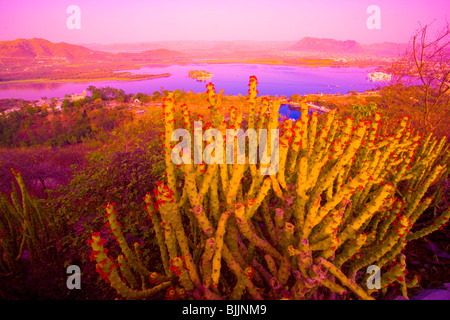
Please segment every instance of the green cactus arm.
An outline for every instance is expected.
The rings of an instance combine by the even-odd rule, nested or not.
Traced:
[[[249,106],[248,123],[248,128],[250,129],[254,129],[255,125],[256,99],[257,89],[256,91],[256,86],[257,82],[255,77],[250,79],[249,88],[248,102]]]
[[[189,202],[192,207],[196,207],[201,205],[201,202],[199,201],[196,178],[194,172],[195,170],[192,164],[186,164],[183,166],[185,177],[185,184],[184,188],[186,191],[188,195]]]
[[[352,223],[347,226],[338,236],[338,241],[341,245],[345,241],[357,231],[364,223],[367,219],[371,218],[376,211],[380,208],[383,203],[384,199],[388,197],[392,193],[393,187],[389,184],[387,184],[382,187],[380,191],[369,203],[366,208],[362,211],[360,215],[354,219]]]
[[[30,196],[23,180],[22,174],[18,171],[11,168],[11,171],[19,186],[22,200],[21,205],[18,202],[18,195],[15,189],[13,189],[13,193],[11,193],[11,197],[14,202],[17,198],[15,205],[18,209],[17,211],[22,217],[21,222],[23,230],[23,235],[27,237],[27,247],[30,252],[31,258],[40,260],[44,258],[43,255],[41,245],[44,241],[45,225],[38,216],[38,212],[34,211],[31,204],[33,201]],[[43,236],[38,236],[40,232]]]
[[[401,268],[402,272],[402,276],[398,277],[397,276],[397,280],[400,285],[400,290],[404,298],[409,299],[407,290],[406,275],[406,259],[405,255],[401,254],[399,256],[399,264]]]
[[[398,242],[400,237],[404,237],[407,230],[406,227],[408,222],[406,217],[402,217],[400,224],[403,225],[403,228],[399,228],[399,230],[392,228],[383,241],[381,242],[361,250],[362,257],[352,262],[350,273],[354,275],[363,267],[377,261],[381,258],[393,248]]]
[[[256,175],[256,176],[252,178],[252,181],[248,190],[245,201],[247,201],[247,202],[256,197],[256,195],[264,180],[266,179],[264,175]]]
[[[438,217],[435,220],[431,225],[413,233],[408,233],[406,240],[409,241],[415,240],[425,236],[437,230],[445,225],[448,221],[450,217],[450,210],[448,207],[446,211],[445,211]]]
[[[277,175],[278,180],[283,189],[286,189],[286,182],[285,169],[288,152],[291,146],[292,141],[293,129],[292,120],[286,120],[284,127],[284,133],[281,138],[279,142],[279,167]]]
[[[128,245],[122,233],[120,224],[117,220],[117,213],[115,209],[113,204],[108,203],[106,207],[106,216],[107,216],[110,228],[123,253],[127,260],[135,270],[147,277],[151,274],[149,271],[137,261],[137,259],[132,251]]]
[[[169,261],[169,262],[171,266],[171,269],[176,276],[178,276],[179,281],[182,286],[186,291],[190,291],[199,286],[200,284],[199,280],[190,277],[191,272],[188,271],[186,261],[188,260],[183,257],[176,257]],[[196,277],[196,275],[193,276]]]
[[[138,263],[142,265],[143,265],[144,261],[143,255],[140,244],[136,242],[134,244],[134,252]],[[144,290],[148,289],[148,277],[144,276],[145,275],[140,274],[142,286],[143,291]]]
[[[268,202],[268,198],[264,198],[261,208],[262,215],[263,219],[267,232],[268,232],[271,243],[277,243],[277,236],[276,229],[271,216]]]
[[[320,257],[316,259],[316,263],[324,267],[344,285],[357,295],[359,297],[365,300],[374,300],[374,298],[370,296],[360,287],[352,280],[346,277],[344,273],[333,264],[325,259]]]
[[[381,278],[381,286],[382,288],[386,288],[391,284],[395,282],[399,282],[400,284],[404,281],[405,273],[405,269],[406,265],[404,260],[400,257],[403,255],[400,255],[399,262],[395,262],[390,266],[386,272],[384,272]]]
[[[349,142],[352,134],[353,125],[353,121],[351,118],[347,118],[345,122],[345,125],[340,134],[335,141],[334,145],[331,149],[331,160],[335,160],[340,158],[344,152],[345,148]]]
[[[327,152],[331,144],[331,140],[333,139],[333,135],[330,135],[330,131],[333,123],[335,114],[335,110],[333,110],[329,112],[328,111],[325,124],[320,128],[320,132],[318,135],[317,140],[314,144],[314,148],[313,152],[311,156],[310,163],[314,163],[317,159],[321,159],[323,154]]]
[[[270,284],[270,280],[273,276],[264,267],[255,257],[251,262],[251,264],[256,271],[262,276],[266,284]]]
[[[282,200],[284,198],[283,193],[283,192],[275,175],[269,175],[269,177],[272,183],[272,188],[275,194],[278,198]]]
[[[280,100],[276,99],[277,100],[273,100],[271,105],[270,112],[268,127],[268,131],[270,131],[270,129],[277,129],[278,125],[279,115],[279,110],[281,105]]]
[[[314,200],[315,201],[310,200],[310,203],[312,203],[312,205],[310,208],[306,210],[307,214],[304,219],[300,234],[302,239],[309,239],[310,234],[315,223],[316,216],[320,208],[320,203],[322,199],[321,196],[317,196]]]
[[[234,258],[232,253],[231,252],[228,248],[226,244],[224,244],[223,249],[222,255],[227,264],[227,265],[233,273],[238,279],[242,276],[243,272],[243,270],[240,265]],[[262,297],[260,292],[259,291],[254,285],[251,280],[246,277],[243,280],[246,287],[253,300],[263,300],[263,297]]]
[[[298,119],[295,123],[295,124],[293,128],[293,137],[291,147],[289,150],[289,158],[288,162],[286,166],[290,174],[293,174],[297,165],[297,160],[303,141],[302,143],[303,136],[305,133],[306,127],[301,120],[302,119]]]
[[[174,117],[175,103],[173,99],[173,93],[170,93],[168,97],[164,100],[163,104],[164,116],[165,127],[164,132],[165,138],[164,140],[165,158],[167,181],[169,188],[173,191],[175,200],[178,202],[179,198],[178,192],[176,186],[176,180],[175,165],[172,160],[171,155],[172,149],[171,142],[172,135],[174,131]]]
[[[246,214],[247,219],[251,219],[264,200],[268,194],[270,190],[271,186],[271,179],[269,178],[265,178],[263,183],[259,190],[259,191],[255,199],[248,199],[248,204]]]
[[[176,236],[172,226],[166,221],[163,221],[164,236],[168,254],[170,259],[169,262],[173,259],[179,255]]]
[[[215,237],[215,246],[214,255],[212,260],[212,264],[211,285],[216,288],[219,282],[221,268],[222,254],[223,247],[224,243],[224,235],[226,231],[226,224],[230,214],[227,210],[227,212],[222,213],[217,226]]]
[[[382,256],[376,263],[380,268],[381,268],[387,264],[392,261],[398,256],[400,255],[402,251],[405,247],[407,243],[406,239],[404,237],[402,240],[397,242],[392,248],[392,249]]]
[[[319,177],[317,183],[313,183],[317,178],[311,182],[310,186],[314,186],[312,185],[315,184],[315,186],[312,191],[313,194],[320,194],[330,186],[336,178],[336,177],[346,164],[352,160],[356,153],[366,132],[366,125],[359,125],[351,141],[348,146],[343,153],[332,167],[331,169],[321,173],[321,177]],[[329,158],[324,157],[325,161]]]
[[[214,238],[208,238],[205,242],[205,247],[203,255],[202,253],[201,261],[199,269],[202,274],[203,281],[203,285],[207,288],[210,287],[211,282],[212,266],[212,260],[215,250],[215,246],[216,246]]]
[[[100,273],[102,277],[110,282],[112,287],[123,297],[127,299],[146,299],[151,297],[170,286],[171,282],[169,281],[164,282],[150,289],[140,291],[131,289],[123,282],[118,273],[116,267],[107,254],[103,245],[104,243],[99,235],[93,235],[90,244],[92,248],[94,257],[97,264],[97,269]]]
[[[277,278],[282,286],[285,286],[290,276],[291,270],[291,263],[289,258],[285,255],[284,255],[282,260],[281,261],[280,266],[278,270]]]
[[[259,130],[264,128],[267,120],[267,113],[269,109],[269,99],[267,98],[263,98],[261,102],[261,105],[258,119],[256,127],[257,130],[259,131]]]
[[[376,237],[376,241],[380,241],[385,237],[388,230],[389,229],[396,218],[403,210],[403,202],[399,201],[396,198],[390,208],[390,213],[383,216],[383,218],[380,222],[377,227]]]
[[[321,285],[327,288],[331,291],[340,295],[342,295],[347,292],[347,290],[334,282],[327,278],[323,280],[322,279]]]
[[[121,273],[131,288],[131,289],[136,290],[137,286],[137,283],[135,278],[132,272],[130,267],[125,258],[121,253],[118,257],[118,262],[120,269]]]
[[[305,197],[306,195],[307,188],[308,170],[308,162],[307,157],[302,156],[300,160],[297,180],[296,187],[296,192],[299,197]]]
[[[205,196],[211,185],[211,183],[217,171],[217,166],[219,166],[215,163],[209,165],[204,176],[198,195],[200,199],[199,201],[202,202],[204,196]]]
[[[313,112],[310,121],[309,125],[308,140],[308,148],[307,146],[308,154],[308,160],[312,159],[312,155],[314,150],[314,145],[316,137],[317,125],[318,123],[317,112]],[[310,161],[309,164],[313,164]]]
[[[169,267],[168,261],[169,261],[167,249],[165,243],[165,238],[163,228],[160,220],[155,210],[155,207],[150,194],[148,192],[144,198],[146,205],[147,211],[152,222],[155,233],[160,251],[161,258],[162,260],[165,273],[167,275],[171,274]]]
[[[289,246],[293,244],[294,240],[294,237],[295,227],[292,223],[288,222],[286,222],[283,227],[282,236],[279,242],[280,242],[282,248],[286,251]]]
[[[241,204],[237,204],[235,212],[236,220],[240,230],[245,237],[256,246],[260,248],[277,259],[281,260],[282,258],[281,254],[266,241],[254,233],[251,229],[249,225],[248,221],[245,216],[245,207]]]
[[[241,300],[245,289],[245,284],[243,280],[240,279],[242,278],[238,278],[238,280],[231,294],[230,299],[233,300]]]
[[[322,206],[318,212],[317,216],[314,217],[314,224],[310,227],[313,227],[320,223],[325,216],[340,203],[345,198],[349,199],[352,193],[359,187],[364,188],[367,183],[370,174],[366,171],[367,167],[362,169],[362,172],[343,187],[342,187],[340,191],[334,195],[332,199]]]
[[[220,217],[220,210],[221,212],[220,201],[219,197],[218,182],[219,180],[217,170],[216,173],[213,178],[212,183],[210,187],[209,200],[210,208],[210,212],[213,219],[212,220],[216,223],[219,221]]]
[[[404,214],[409,217],[417,207],[421,199],[428,189],[429,187],[446,168],[446,167],[441,165],[437,165],[431,173],[425,180],[421,185],[420,187],[416,189],[412,197],[412,201],[409,202]]]
[[[228,190],[228,166],[225,162],[224,164],[219,164],[219,168],[220,178],[223,190]]]
[[[226,196],[226,201],[228,206],[230,207],[234,206],[236,199],[236,197],[240,183],[241,180],[245,170],[246,166],[245,164],[235,164],[233,167],[232,177],[230,181],[229,180],[228,188]]]
[[[333,262],[333,264],[334,264],[339,268],[347,261],[351,258],[358,252],[359,252],[362,247],[366,242],[368,236],[364,233],[360,233],[355,239],[356,240],[348,239],[347,241],[342,247],[342,249],[336,256]]]
[[[420,216],[429,206],[433,200],[433,198],[431,197],[429,197],[420,202],[414,211],[412,211],[409,217],[412,225],[415,223]]]
[[[273,259],[271,255],[267,254],[264,257],[265,261],[269,271],[273,277],[277,276],[278,274],[278,269],[274,259]]]
[[[15,184],[13,183],[11,183],[12,190],[10,194],[11,201],[17,213],[21,217],[21,221],[23,218],[23,211],[21,206],[20,203],[17,190]]]
[[[310,238],[310,242],[313,243],[323,239],[327,237],[332,234],[336,233],[338,229],[342,222],[344,213],[347,207],[350,203],[350,199],[344,198],[339,205],[328,214],[320,223],[316,225],[312,231]]]
[[[312,251],[321,251],[320,256],[325,258],[327,259],[331,257],[336,250],[338,246],[336,235],[333,234],[320,241],[315,243],[311,243],[311,247],[310,245]]]
[[[174,234],[181,253],[185,260],[186,267],[188,271],[191,280],[197,287],[201,282],[189,248],[188,242],[181,218],[179,209],[176,204],[172,193],[168,187],[164,185],[160,185],[157,189],[156,196],[160,204],[159,206],[159,210],[164,221],[173,228]],[[175,247],[176,246],[171,239],[170,244]],[[172,251],[173,255],[176,251],[175,248],[168,251]],[[172,255],[172,259],[175,259]]]
[[[12,240],[18,236],[18,230],[16,229],[16,225],[21,224],[22,220],[20,215],[17,211],[14,205],[11,204],[6,195],[0,193],[0,210],[6,218],[6,224],[3,228],[3,232],[9,234]],[[13,196],[12,193],[16,192],[13,190],[10,197],[12,200]],[[0,224],[1,226],[1,219]]]

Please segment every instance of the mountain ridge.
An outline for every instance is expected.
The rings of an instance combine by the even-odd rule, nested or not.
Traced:
[[[87,60],[112,59],[117,59],[124,58],[142,60],[154,60],[178,58],[183,57],[183,53],[177,51],[164,49],[165,48],[144,51],[137,53],[128,53],[124,52],[115,54],[111,53],[92,49],[79,45],[63,42],[55,43],[45,39],[39,38],[25,39],[19,38],[15,40],[0,41],[0,58],[17,58],[28,59],[51,58],[62,58],[68,60],[80,61]]]
[[[289,48],[289,50],[296,51],[311,52],[344,53],[355,54],[376,53],[386,55],[394,55],[404,50],[407,44],[390,42],[366,44],[362,44],[354,40],[339,40],[327,38],[304,37]]]

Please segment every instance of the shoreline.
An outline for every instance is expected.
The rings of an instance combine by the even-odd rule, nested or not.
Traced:
[[[45,83],[54,84],[77,83],[84,83],[106,81],[121,81],[128,82],[137,81],[141,81],[168,77],[172,75],[169,73],[163,73],[165,74],[153,75],[147,75],[144,77],[134,78],[136,79],[130,78],[117,78],[113,77],[99,78],[95,78],[69,79],[71,78],[63,79],[32,79],[16,80],[6,81],[0,82],[0,86],[10,84],[24,84]]]
[[[295,63],[283,61],[275,59],[233,59],[210,59],[191,61],[181,61],[173,63],[166,62],[136,65],[128,67],[122,67],[113,71],[116,72],[126,70],[138,70],[145,67],[163,65],[185,65],[216,64],[248,64],[289,66],[293,67],[322,68],[358,68],[363,69],[379,67],[385,63],[373,64],[369,64],[365,65],[360,63],[350,63],[340,64],[333,61],[325,60],[319,60],[318,62],[308,63],[308,61]],[[48,83],[84,83],[102,81],[138,81],[155,79],[172,76],[169,72],[164,74],[148,75],[140,74],[142,77],[133,78],[129,77],[114,77],[92,78],[72,79],[68,78],[64,79],[28,79],[4,81],[0,81],[0,87],[4,84],[13,84]]]
[[[325,59],[323,63],[318,62],[314,63],[301,63],[303,62],[296,63],[292,63],[284,61],[280,61],[275,59],[268,59],[266,62],[264,59],[206,59],[201,61],[202,63],[209,64],[250,64],[271,65],[288,66],[297,67],[320,68],[358,68],[362,69],[371,68],[378,68],[385,63],[371,64],[361,64],[355,63],[353,64],[349,63],[341,64],[331,61],[327,64]],[[271,62],[270,60],[275,60]]]

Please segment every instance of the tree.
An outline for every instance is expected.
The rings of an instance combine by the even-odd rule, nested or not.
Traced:
[[[371,101],[368,105],[358,104],[359,103],[349,105],[352,109],[352,111],[356,113],[355,119],[357,120],[371,117],[372,116],[377,112],[377,107],[376,103],[372,102]]]
[[[447,21],[446,25],[435,34],[430,34],[430,24],[420,28],[413,36],[406,52],[394,63],[391,71],[393,75],[393,85],[399,89],[404,91],[404,87],[412,85],[415,90],[414,95],[410,96],[406,102],[409,102],[410,110],[410,114],[417,123],[418,129],[429,131],[438,131],[445,134],[449,132],[441,132],[449,127],[450,103],[450,28]]]
[[[71,103],[68,99],[64,99],[62,103],[62,107],[63,113],[67,114],[68,113],[72,110],[71,109],[73,106],[72,101]]]
[[[158,91],[154,91],[153,94],[153,98],[151,98],[155,101],[159,99],[160,99],[161,95],[162,94]]]

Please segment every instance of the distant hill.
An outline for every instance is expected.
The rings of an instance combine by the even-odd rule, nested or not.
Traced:
[[[364,49],[369,51],[378,53],[379,54],[391,55],[395,55],[404,53],[408,46],[409,45],[401,43],[383,42],[385,43],[380,43],[365,45],[363,45]]]
[[[65,58],[68,60],[78,60],[103,58],[109,54],[100,51],[96,51],[77,45],[70,44],[62,42],[60,43],[54,43],[44,39],[36,38],[31,39],[19,39],[11,41],[0,41],[0,57],[21,58]]]
[[[71,61],[108,60],[154,61],[159,60],[169,60],[183,58],[184,54],[180,52],[172,50],[162,49],[149,50],[137,53],[119,53],[115,54],[107,52],[89,49],[83,46],[65,43],[64,42],[54,43],[44,39],[36,38],[31,39],[19,39],[11,41],[0,41],[0,58],[23,59],[29,60],[43,58],[64,58]]]
[[[207,55],[228,53],[238,51],[243,51],[247,52],[251,51],[278,50],[283,50],[296,42],[292,41],[217,41],[210,41],[206,40],[202,41],[188,40],[182,41],[160,41],[139,43],[99,44],[92,43],[88,44],[81,44],[84,46],[95,50],[99,50],[114,53],[126,52],[131,53],[131,52],[135,53],[162,48],[175,51],[180,51],[187,55],[201,56],[207,54]]]
[[[342,41],[333,39],[323,38],[304,37],[289,48],[292,50],[300,51],[323,52],[327,52],[331,53],[335,52],[342,53],[344,52],[355,53],[361,52],[365,49],[358,42],[351,40]]]
[[[361,44],[353,40],[348,40],[344,41],[325,38],[304,37],[289,48],[289,50],[309,52],[334,53],[361,54],[369,54],[391,56],[395,56],[403,52],[407,46],[406,44],[388,42],[371,44]]]
[[[178,51],[165,49],[156,49],[152,50],[147,50],[142,52],[136,53],[119,53],[115,55],[118,57],[132,60],[133,61],[141,61],[164,60],[168,60],[184,58],[186,55]]]

